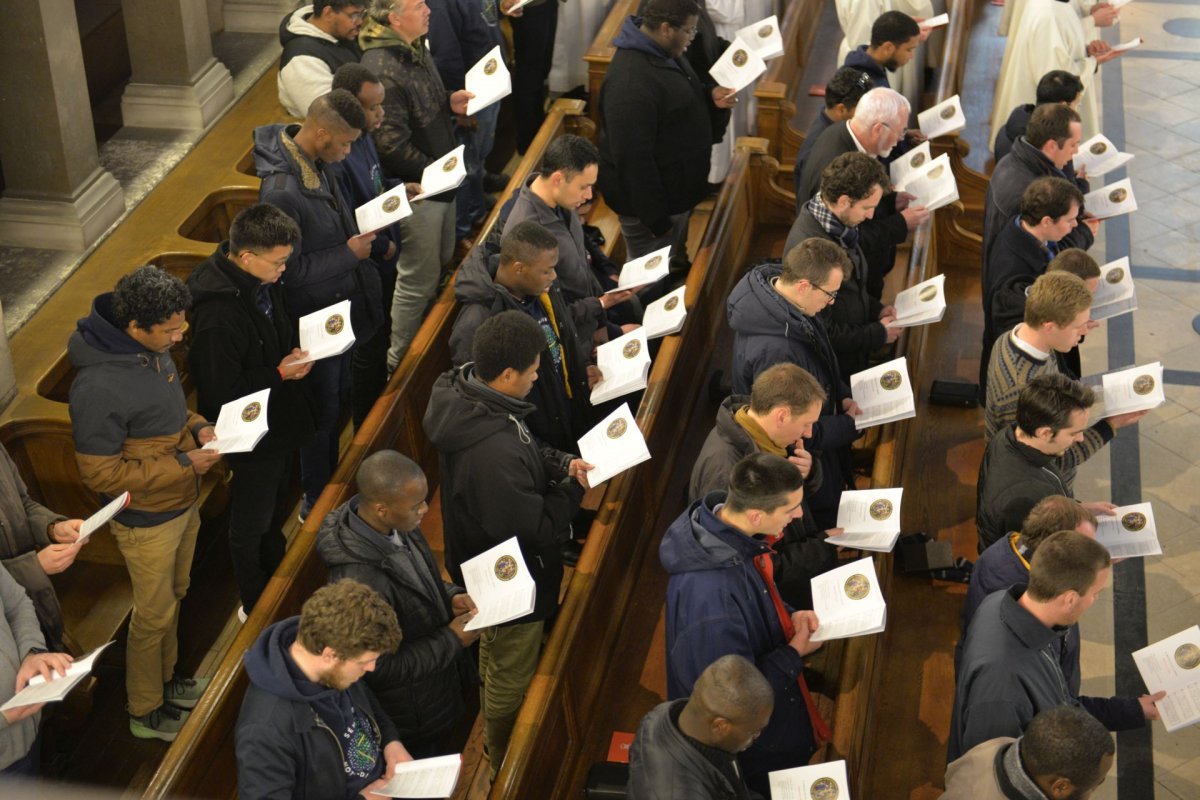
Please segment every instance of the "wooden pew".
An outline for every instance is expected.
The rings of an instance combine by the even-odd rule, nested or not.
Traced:
[[[757,135],[768,140],[769,154],[784,164],[793,164],[798,151],[804,140],[805,132],[796,130],[792,125],[797,109],[793,98],[798,90],[819,27],[819,23],[825,4],[824,0],[792,0],[780,24],[786,54],[769,62],[768,69],[756,86],[754,93],[757,103]]]
[[[353,478],[364,457],[384,447],[402,451],[418,462],[428,476],[431,495],[438,483],[437,453],[423,434],[421,423],[434,380],[450,365],[449,337],[457,311],[451,284],[441,293],[383,393],[341,457],[338,468],[288,550],[284,560],[216,670],[212,684],[167,753],[143,796],[147,798],[185,797],[228,798],[237,793],[233,729],[248,681],[242,663],[242,654],[271,622],[297,614],[304,600],[326,581],[326,574],[315,549],[316,535],[323,517],[354,494]],[[520,187],[539,161],[550,141],[564,133],[592,136],[595,128],[583,114],[583,101],[561,99],[554,104],[542,128],[513,175],[503,197]],[[495,225],[502,202],[497,204],[480,232],[479,241],[485,241]]]
[[[588,65],[589,116],[598,125],[600,121],[598,107],[600,88],[603,83],[606,72],[615,52],[612,41],[621,28],[625,19],[633,15],[641,0],[615,0],[604,22],[584,57]]]

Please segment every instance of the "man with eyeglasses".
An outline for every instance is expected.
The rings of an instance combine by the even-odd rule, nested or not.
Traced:
[[[684,54],[698,30],[700,8],[696,0],[646,0],[639,17],[628,17],[613,43],[616,50],[598,98],[602,128],[599,141],[600,161],[598,187],[618,216],[628,256],[633,259],[670,245],[672,274],[682,279],[689,266],[686,248],[688,225],[692,210],[709,192],[708,178],[712,145],[722,140],[735,94],[716,85],[709,75],[698,76]]]
[[[816,527],[824,531],[835,527],[841,492],[851,481],[850,445],[860,434],[856,431],[853,418],[860,411],[850,396],[849,386],[842,380],[838,359],[819,314],[838,299],[844,277],[853,269],[849,258],[841,248],[822,237],[812,237],[787,250],[782,264],[772,261],[753,268],[730,293],[727,308],[728,321],[735,334],[733,354],[732,386],[734,394],[750,394],[755,379],[768,368],[783,361],[797,364],[817,380],[825,395],[818,418],[803,446],[820,460],[823,479],[819,488],[812,491],[808,499]]]
[[[228,240],[193,270],[187,281],[193,297],[192,320],[194,328],[187,358],[196,388],[198,409],[209,418],[217,418],[222,405],[262,389],[270,389],[267,411],[269,431],[250,452],[226,456],[232,468],[230,487],[229,546],[243,614],[249,613],[285,554],[286,542],[282,528],[287,518],[292,459],[298,449],[312,439],[315,429],[306,380],[314,362],[298,363],[305,354],[299,349],[295,318],[290,315],[280,281],[300,237],[300,227],[282,210],[264,202],[241,211],[232,222]]]
[[[292,117],[303,118],[313,100],[329,92],[332,87],[333,74],[344,64],[358,62],[362,55],[357,39],[365,14],[365,0],[318,0],[312,4],[302,6],[284,17],[279,28],[280,43],[283,47],[277,84],[280,103]]]

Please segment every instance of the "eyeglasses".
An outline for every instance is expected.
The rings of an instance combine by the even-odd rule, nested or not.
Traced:
[[[824,294],[828,297],[830,302],[835,302],[838,295],[838,291],[831,292],[815,284],[812,284],[813,287]]]
[[[693,26],[685,28],[677,25],[671,25],[678,30],[686,34],[689,38],[693,38],[697,35],[698,31],[698,26]]]
[[[364,21],[366,17],[366,11],[350,12],[341,11],[353,22],[360,23]]]
[[[259,254],[252,251],[247,250],[243,252],[268,264],[277,269],[281,269],[286,266],[288,259],[286,258],[279,261],[272,261]]]

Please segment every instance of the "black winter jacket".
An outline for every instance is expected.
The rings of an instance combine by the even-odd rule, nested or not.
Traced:
[[[994,163],[998,164],[1001,160],[1010,153],[1017,138],[1023,136],[1026,132],[1035,104],[1023,104],[1013,109],[1005,123],[996,135],[993,148]]]
[[[744,800],[752,796],[744,784],[734,785],[679,729],[674,720],[689,700],[684,698],[658,704],[642,719],[630,750],[630,766],[627,800]]]
[[[326,517],[317,536],[317,551],[329,571],[330,582],[349,577],[377,591],[396,612],[404,636],[397,652],[383,655],[365,679],[396,727],[400,740],[410,745],[439,739],[458,722],[465,710],[464,689],[476,676],[466,650],[448,626],[453,618],[451,597],[466,591],[461,587],[441,582],[439,569],[420,530],[397,532],[408,549],[396,547],[386,536],[369,529],[361,519],[356,519],[359,500],[358,494]]]
[[[1010,219],[999,233],[984,267],[982,278],[983,307],[985,312],[982,356],[984,369],[981,373],[986,381],[986,367],[995,339],[1023,320],[1026,289],[1044,272],[1052,256],[1047,248],[1020,226],[1019,216]]]
[[[560,545],[569,538],[571,523],[584,493],[577,481],[567,477],[567,466],[572,456],[540,444],[531,434],[523,421],[534,410],[532,404],[499,394],[472,376],[470,364],[443,374],[435,383],[423,422],[424,431],[439,452],[446,567],[453,580],[462,583],[461,563],[515,536],[538,589],[534,613],[508,624],[517,624],[548,619],[556,613],[562,574]]]
[[[357,342],[367,341],[383,322],[380,271],[368,260],[360,261],[347,245],[347,240],[359,233],[350,204],[343,198],[333,165],[311,162],[293,141],[300,125],[271,124],[254,130],[254,159],[257,173],[261,179],[260,201],[277,206],[296,221],[302,233],[301,243],[294,250],[280,281],[284,288],[289,314],[296,319],[345,299],[351,299],[353,329]]]
[[[1029,511],[1042,499],[1051,495],[1073,496],[1070,483],[1065,477],[1055,457],[1047,455],[1017,441],[1014,422],[992,438],[987,447],[979,469],[977,496],[977,525],[980,552],[1011,531],[1020,530]]]
[[[223,404],[265,388],[271,389],[267,406],[269,431],[250,453],[226,456],[232,465],[251,457],[290,452],[305,445],[315,431],[313,405],[305,380],[283,381],[277,369],[279,362],[299,344],[295,322],[288,316],[283,289],[276,283],[268,288],[272,303],[272,316],[268,318],[255,302],[260,282],[228,260],[228,241],[219,245],[215,253],[193,270],[187,282],[193,298],[191,317],[192,342],[188,354],[189,366],[197,391],[198,408],[203,416],[216,420]]]

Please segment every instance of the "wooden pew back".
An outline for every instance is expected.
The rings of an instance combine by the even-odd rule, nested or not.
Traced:
[[[796,130],[791,123],[798,110],[793,99],[800,87],[825,4],[823,0],[794,0],[789,3],[780,27],[785,46],[785,54],[769,62],[768,70],[759,81],[754,92],[757,103],[757,135],[768,141],[769,154],[784,164],[791,164],[804,140],[805,132]]]

